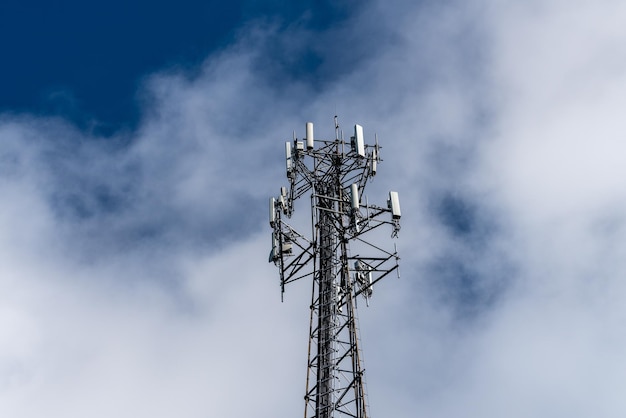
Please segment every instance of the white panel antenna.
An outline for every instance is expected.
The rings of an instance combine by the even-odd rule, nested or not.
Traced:
[[[272,232],[272,248],[269,255],[269,262],[276,262],[278,259],[278,240],[277,240],[274,232]]]
[[[352,139],[352,147],[353,151],[357,153],[361,157],[365,157],[365,148],[364,143],[363,126],[356,124],[355,127],[354,136],[350,139]]]
[[[391,209],[392,215],[392,219],[400,219],[401,217],[401,212],[398,193],[394,191],[390,191],[389,194],[388,204],[388,208]]]
[[[359,209],[359,201],[360,201],[359,197],[358,184],[354,183],[351,186],[351,206],[353,210],[354,211]]]
[[[293,167],[292,160],[291,143],[287,141],[288,142],[285,142],[286,165],[287,176],[290,177],[292,173]]]
[[[380,154],[379,150],[378,137],[376,133],[375,136],[375,144],[374,149],[372,152],[372,159],[370,167],[371,169],[371,175],[375,177],[377,169],[377,164],[380,160]]]
[[[273,196],[269,201],[269,222],[272,229],[275,225],[276,215],[275,206],[276,200]]]
[[[376,175],[377,167],[378,153],[377,149],[373,149],[375,150],[372,153],[372,158],[370,167],[372,176]]]
[[[286,209],[286,203],[285,196],[281,195],[280,195],[278,199],[279,206],[284,212]]]
[[[310,150],[314,148],[314,136],[313,123],[311,122],[307,122],[306,125],[306,139],[307,149]]]
[[[279,208],[282,209],[283,213],[287,215],[291,214],[290,213],[290,209],[289,205],[290,203],[289,199],[287,195],[287,188],[283,186],[282,188],[281,186],[281,193],[278,198],[279,206],[280,204]]]

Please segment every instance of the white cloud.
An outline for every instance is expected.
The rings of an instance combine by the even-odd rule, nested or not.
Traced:
[[[286,415],[301,412],[305,369],[308,286],[297,282],[281,305],[276,270],[266,262],[269,240],[265,200],[283,184],[282,143],[312,119],[318,137],[333,135],[332,116],[336,109],[344,126],[363,122],[367,135],[379,132],[384,161],[368,192],[370,200],[383,201],[388,188],[400,190],[404,216],[400,242],[402,279],[382,282],[361,318],[370,401],[374,416],[622,416],[626,406],[619,392],[626,341],[620,334],[626,315],[623,305],[626,240],[622,153],[625,56],[622,51],[626,8],[618,2],[566,2],[556,1],[516,3],[492,1],[452,4],[371,3],[361,8],[342,26],[316,33],[299,27],[253,26],[243,28],[238,43],[208,59],[195,75],[169,71],[149,77],[142,98],[146,116],[137,132],[103,140],[75,130],[63,120],[4,115],[0,125],[0,414],[13,417],[137,416]],[[300,80],[288,71],[300,61],[275,55],[282,48],[295,54],[304,49],[317,55],[324,80]]]

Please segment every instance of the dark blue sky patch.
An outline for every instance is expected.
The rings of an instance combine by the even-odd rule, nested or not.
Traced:
[[[471,319],[489,311],[492,306],[500,300],[514,279],[515,274],[512,262],[505,257],[503,249],[498,247],[500,230],[497,217],[486,207],[482,207],[476,202],[476,198],[470,198],[459,192],[446,192],[432,199],[431,209],[433,221],[439,223],[446,237],[441,255],[432,260],[428,268],[428,276],[427,281],[437,299],[459,319]]]
[[[133,193],[128,190],[121,190],[114,188],[110,185],[103,183],[93,184],[93,182],[67,184],[66,188],[61,188],[49,197],[52,207],[56,215],[67,221],[74,222],[87,220],[94,217],[119,216],[128,211],[132,207],[130,203]]]
[[[312,30],[325,30],[332,26],[340,24],[343,21],[355,10],[359,7],[363,7],[363,1],[349,0],[335,1],[337,0],[307,0],[295,2],[288,0],[271,0],[262,2],[251,0],[242,2],[243,16],[246,20],[253,20],[262,16],[266,18],[272,18],[280,20],[283,26],[288,26],[296,22],[304,23],[306,27]]]
[[[64,104],[59,108],[57,94],[64,94],[72,99],[75,107],[68,116],[81,126],[95,118],[106,124],[120,125],[136,123],[139,115],[133,98],[139,82],[145,74],[169,65],[191,65],[201,62],[207,53],[227,42],[232,30],[240,21],[239,4],[230,2],[183,0],[176,3],[139,1],[133,2],[110,1],[98,3],[69,0],[51,2],[31,0],[5,0],[0,7],[0,43],[3,54],[3,65],[0,71],[0,89],[3,93],[0,103],[0,108],[66,116]]]
[[[331,25],[345,17],[348,2],[312,1],[302,2],[273,1],[261,3],[249,0],[217,1],[182,0],[177,2],[145,1],[125,2],[117,0],[106,2],[83,2],[75,0],[46,1],[42,0],[4,0],[0,5],[0,48],[3,64],[0,68],[0,112],[26,112],[41,115],[59,115],[98,135],[109,136],[121,128],[132,129],[140,122],[141,112],[136,96],[143,79],[151,73],[168,68],[192,68],[198,66],[210,53],[225,47],[234,41],[235,33],[248,21],[266,17],[277,18],[287,24],[306,15],[306,26],[315,30]],[[314,54],[305,53],[303,67],[310,69],[315,60]]]
[[[479,287],[477,274],[472,270],[470,265],[460,260],[451,257],[449,258],[437,260],[432,267],[432,272],[436,282],[436,288],[438,295],[446,305],[451,306],[458,315],[464,317],[475,315],[477,311],[481,309],[489,295],[484,294]]]
[[[473,320],[489,312],[505,293],[512,278],[504,275],[502,270],[492,271],[484,271],[479,254],[475,254],[465,259],[452,251],[431,263],[428,282],[434,296],[438,299],[439,303],[451,312],[454,318],[461,320]],[[485,254],[485,258],[490,256]]]
[[[39,129],[50,131],[50,137],[43,139],[37,139],[39,148],[36,164],[29,169],[39,171],[42,177],[41,186],[48,200],[51,210],[59,220],[72,223],[86,222],[93,218],[99,219],[111,216],[119,217],[132,210],[135,201],[140,194],[140,188],[143,181],[140,164],[128,157],[129,138],[122,136],[110,140],[82,135],[79,131],[58,121],[51,120],[48,124],[40,124]]]
[[[475,233],[479,233],[477,229],[484,229],[484,225],[479,225],[482,220],[478,219],[475,207],[470,202],[452,194],[445,194],[436,204],[434,210],[438,220],[444,226],[448,232],[454,236],[463,237],[468,237]]]
[[[449,237],[450,240],[476,253],[489,250],[494,241],[498,239],[503,227],[502,220],[497,216],[497,212],[485,205],[481,204],[480,196],[472,195],[469,191],[465,192],[457,189],[433,192],[429,200],[429,208],[433,221],[438,223]]]

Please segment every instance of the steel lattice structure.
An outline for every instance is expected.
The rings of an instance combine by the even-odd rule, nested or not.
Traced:
[[[327,418],[351,417],[367,418],[368,412],[357,316],[357,297],[362,296],[368,304],[374,284],[394,271],[398,271],[398,257],[395,244],[393,251],[387,251],[367,241],[366,234],[384,225],[391,225],[392,237],[397,237],[400,227],[400,207],[397,192],[390,192],[387,207],[371,206],[363,196],[366,184],[376,174],[377,164],[381,161],[378,141],[372,146],[364,144],[362,126],[355,125],[354,135],[347,144],[335,118],[335,140],[314,140],[312,123],[306,123],[306,138],[300,142],[294,135],[293,141],[285,144],[288,187],[282,187],[279,197],[270,198],[270,224],[273,229],[270,260],[279,267],[281,294],[285,289],[285,285],[300,279],[312,278],[312,294],[304,417]],[[289,225],[284,218],[291,218],[295,201],[308,193],[311,200],[311,235],[307,236]]]

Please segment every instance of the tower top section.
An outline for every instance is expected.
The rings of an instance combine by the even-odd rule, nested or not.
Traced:
[[[269,260],[279,267],[282,294],[287,284],[302,279],[311,279],[313,283],[311,309],[310,337],[305,400],[305,417],[326,418],[352,417],[367,418],[367,407],[357,323],[357,297],[362,296],[368,305],[375,284],[394,271],[399,272],[397,249],[387,250],[370,242],[368,233],[385,226],[390,227],[392,237],[396,237],[400,229],[401,209],[397,191],[389,191],[386,207],[371,204],[365,194],[366,186],[377,173],[377,165],[382,161],[377,136],[371,146],[366,143],[363,126],[355,124],[349,140],[345,140],[335,116],[335,138],[328,140],[315,139],[313,123],[307,122],[305,126],[305,137],[299,140],[294,132],[292,140],[285,142],[285,168],[288,185],[280,188],[280,195],[269,200],[269,223],[272,229],[272,247]],[[291,218],[295,211],[295,201],[305,195],[310,195],[311,213],[311,233],[306,234],[291,226],[285,218]]]
[[[381,161],[381,148],[378,143],[378,137],[374,134],[374,143],[370,145],[366,144],[363,125],[355,124],[349,139],[345,141],[343,131],[339,127],[337,115],[335,119],[335,140],[315,140],[313,122],[307,122],[305,126],[305,138],[298,139],[294,130],[292,141],[285,142],[285,161],[286,177],[289,183],[289,187],[282,187],[280,195],[276,199],[284,216],[290,218],[294,209],[294,201],[313,189],[314,194],[322,193],[332,179],[332,188],[338,187],[345,193],[339,193],[344,196],[358,192],[359,196],[363,196],[366,184],[373,179],[377,172],[378,165]],[[400,229],[400,221],[401,214],[398,193],[391,191],[389,197],[387,209],[392,213],[391,223],[393,228],[392,236],[396,237]],[[274,223],[275,215],[270,214],[270,223]],[[356,196],[350,199],[356,204]]]

